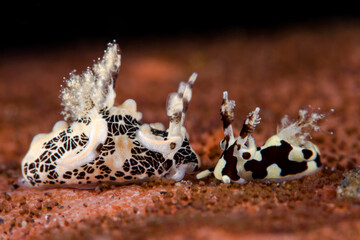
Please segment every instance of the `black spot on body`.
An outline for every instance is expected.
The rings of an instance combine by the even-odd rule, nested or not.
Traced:
[[[122,136],[123,135],[126,133],[126,129],[124,125],[122,124],[120,124],[119,127],[119,132]]]
[[[52,170],[52,172],[51,170],[47,176],[49,179],[57,179],[59,175],[58,174],[55,170]]]
[[[47,165],[50,167],[45,171],[52,170],[53,170],[57,167],[54,165]]]
[[[122,119],[122,115],[116,115],[115,120],[117,122],[121,121]]]
[[[67,175],[66,172],[64,175],[63,173],[63,178],[66,179],[71,179],[71,175]]]
[[[121,177],[125,175],[122,171],[118,171],[116,172],[115,173],[116,178],[117,177]]]
[[[126,159],[123,165],[123,170],[127,172],[130,170],[130,164],[128,159]]]
[[[97,147],[96,150],[97,153],[100,153],[101,150],[103,146],[104,145],[100,143]]]
[[[105,162],[102,157],[101,159],[97,160],[96,163],[97,166],[104,164]]]
[[[26,176],[28,172],[28,163],[25,163],[24,166],[24,172]]]
[[[48,158],[45,162],[44,160],[44,163],[51,164],[53,162],[49,159]],[[37,166],[38,168],[38,163]]]
[[[240,178],[238,175],[236,167],[237,163],[237,159],[234,155],[234,152],[239,150],[237,148],[238,144],[234,144],[224,151],[221,157],[223,157],[226,162],[226,164],[222,171],[222,175],[226,175],[230,177],[231,180],[236,181],[240,179]]]
[[[305,159],[309,159],[313,154],[313,152],[312,151],[307,149],[303,149],[302,152]]]
[[[138,164],[138,163],[135,159],[131,158],[130,161],[131,166],[134,166]]]
[[[62,147],[61,146],[58,150],[58,152],[61,156],[65,153],[65,149]]]
[[[45,152],[41,154],[39,158],[41,160],[39,161],[43,161],[49,158],[47,157],[50,156],[50,152],[49,151],[45,151]],[[35,161],[36,163],[36,160]]]
[[[135,170],[131,170],[130,173],[132,175],[140,175],[141,174],[139,169],[133,169]]]
[[[89,166],[88,167],[86,170],[86,172],[90,174],[94,172],[95,170],[93,167]]]
[[[117,122],[115,119],[115,115],[110,116],[107,120],[107,121],[112,122]]]
[[[245,152],[242,154],[242,158],[246,160],[250,159],[251,155],[249,152]]]
[[[147,174],[149,178],[155,175],[155,173],[151,171],[147,170],[146,174]]]
[[[79,173],[76,178],[79,179],[84,179],[86,174],[87,173],[83,171]]]
[[[105,119],[110,113],[110,112],[107,108],[103,108],[105,109],[102,109],[99,111],[101,115],[102,114]]]
[[[155,134],[153,135],[164,137],[164,138],[168,136],[168,132],[160,130],[153,128],[149,129],[151,130],[152,134]]]
[[[30,163],[29,168],[29,170],[31,170],[35,168],[35,163]]]
[[[101,165],[103,166],[100,166],[99,170],[100,168],[100,170],[105,172],[105,173],[109,174],[113,171],[106,165]]]
[[[317,166],[317,167],[321,167],[322,165],[321,161],[320,160],[320,156],[318,153],[317,156],[315,160],[314,160]]]
[[[173,161],[169,159],[167,159],[162,165],[165,169],[166,171],[170,169],[172,167]]]
[[[74,141],[78,143],[80,139],[81,138],[77,135],[73,137]]]
[[[144,173],[146,169],[140,165],[138,165],[138,167],[141,173]]]
[[[175,149],[176,145],[177,144],[173,142],[171,143],[170,144],[170,148],[171,150]]]
[[[281,146],[272,146],[265,148],[261,150],[262,159],[261,161],[253,160],[247,161],[244,165],[245,171],[251,171],[253,179],[264,179],[267,175],[267,167],[273,164],[277,164],[281,170],[280,175],[284,176],[301,173],[308,169],[306,160],[301,162],[293,161],[288,159],[290,151],[293,149],[291,145],[285,141],[281,140]]]

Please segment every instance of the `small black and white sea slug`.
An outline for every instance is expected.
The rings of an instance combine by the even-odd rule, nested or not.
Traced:
[[[114,106],[115,96],[114,87],[120,65],[120,57],[118,45],[110,42],[104,56],[93,67],[88,69],[80,75],[71,73],[69,79],[65,81],[66,86],[62,88],[60,96],[64,107],[63,113],[66,121],[57,122],[50,133],[36,135],[33,139],[29,149],[22,161],[22,172],[25,179],[30,185],[40,187],[66,187],[91,188],[100,183],[107,182],[118,184],[130,182],[149,180],[153,177],[166,177],[178,181],[182,179],[186,173],[192,173],[198,170],[200,166],[199,158],[190,146],[188,134],[184,126],[185,116],[192,93],[192,87],[198,74],[192,75],[187,83],[181,82],[177,92],[170,94],[167,105],[167,114],[170,119],[169,128],[165,130],[163,124],[144,124],[140,122],[142,115],[137,109],[136,102],[130,98],[118,106]]]
[[[197,176],[198,180],[213,173],[216,178],[226,183],[232,182],[243,183],[247,183],[247,181],[260,180],[260,181],[269,180],[277,182],[295,179],[314,173],[320,170],[322,166],[320,159],[320,151],[316,145],[306,139],[310,131],[319,131],[320,129],[316,124],[318,120],[322,119],[327,115],[300,109],[298,119],[294,122],[290,122],[287,116],[282,119],[281,124],[278,128],[277,133],[268,139],[263,146],[257,148],[254,138],[250,135],[255,129],[260,122],[259,111],[261,109],[257,108],[247,116],[239,136],[235,139],[231,123],[234,118],[233,110],[235,106],[235,101],[228,99],[228,93],[224,91],[223,98],[223,102],[221,108],[221,114],[223,122],[224,134],[224,138],[220,143],[220,147],[223,152],[215,168],[210,169],[200,172]]]

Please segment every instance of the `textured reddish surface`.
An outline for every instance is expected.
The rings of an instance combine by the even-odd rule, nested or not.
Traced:
[[[77,43],[50,49],[7,52],[0,56],[0,238],[67,239],[73,238],[94,239],[120,238],[127,239],[166,239],[172,237],[176,239],[318,239],[359,238],[360,228],[360,209],[358,203],[336,198],[336,186],[340,181],[343,172],[359,165],[360,65],[360,28],[357,24],[349,26],[331,26],[313,29],[298,29],[263,35],[227,34],[223,36],[165,41],[122,44],[122,64],[116,88],[118,104],[129,98],[135,99],[143,116],[143,122],[161,122],[167,125],[165,106],[168,93],[175,91],[179,82],[187,79],[194,70],[199,73],[186,121],[191,143],[202,159],[205,167],[214,166],[220,153],[218,146],[222,133],[219,111],[223,91],[228,89],[230,98],[236,100],[235,119],[234,125],[237,133],[246,114],[259,105],[262,121],[254,134],[258,146],[275,132],[276,124],[285,113],[295,118],[299,109],[310,104],[325,111],[336,109],[321,125],[325,131],[334,131],[333,135],[326,133],[314,133],[312,141],[319,146],[325,166],[321,172],[302,179],[279,184],[250,183],[246,185],[222,184],[211,178],[199,182],[190,176],[186,182],[179,183],[159,181],[147,184],[115,187],[103,186],[94,190],[54,189],[42,190],[18,187],[17,182],[20,175],[20,163],[27,150],[33,136],[38,133],[49,132],[56,121],[61,119],[60,113],[59,86],[64,76],[74,69],[81,71],[92,64],[92,60],[102,56],[106,43]]]

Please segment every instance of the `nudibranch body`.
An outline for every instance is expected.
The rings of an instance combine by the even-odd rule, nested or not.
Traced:
[[[188,134],[184,126],[185,114],[192,95],[192,87],[196,79],[196,73],[192,75],[187,83],[181,82],[177,93],[170,94],[167,105],[167,113],[170,119],[169,127],[166,131],[161,123],[143,125],[140,121],[143,115],[137,111],[136,101],[129,99],[119,106],[114,106],[115,94],[114,87],[120,65],[120,56],[117,43],[110,43],[102,59],[95,63],[92,69],[88,68],[83,74],[79,75],[72,73],[61,91],[62,104],[64,108],[63,114],[70,124],[65,121],[57,122],[50,133],[35,136],[26,155],[22,161],[22,172],[25,179],[30,185],[40,187],[67,187],[90,188],[100,183],[107,182],[118,184],[130,182],[148,180],[154,177],[160,177],[164,176],[178,181],[182,179],[186,173],[192,173],[198,170],[200,163],[199,158],[190,146]]]
[[[256,180],[264,181],[269,180],[277,182],[295,179],[314,173],[320,170],[322,166],[320,159],[320,152],[317,146],[306,139],[312,129],[316,131],[321,129],[316,125],[317,121],[325,117],[325,114],[311,113],[307,110],[300,110],[298,118],[295,122],[291,123],[286,115],[282,120],[281,124],[278,128],[277,133],[268,139],[263,146],[257,148],[254,138],[250,135],[255,129],[260,122],[259,111],[261,109],[257,108],[249,114],[244,122],[239,138],[234,137],[231,123],[234,117],[233,110],[236,103],[232,100],[229,101],[227,92],[224,92],[223,101],[221,112],[223,123],[225,137],[220,143],[220,147],[223,152],[215,168],[206,170],[197,175],[198,179],[203,178],[213,173],[216,178],[226,183],[233,182],[241,183],[241,184]]]

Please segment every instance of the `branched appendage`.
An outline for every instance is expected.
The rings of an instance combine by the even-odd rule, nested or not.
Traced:
[[[195,82],[197,77],[197,73],[193,73],[190,77],[187,83],[181,82],[179,86],[178,91],[175,93],[170,94],[167,103],[167,114],[169,117],[169,122],[170,120],[169,127],[168,131],[169,133],[169,137],[175,136],[179,136],[184,139],[186,132],[184,125],[185,117],[188,106],[192,96],[192,88]]]
[[[251,133],[255,130],[256,126],[260,123],[261,119],[259,115],[260,108],[258,106],[256,109],[248,114],[244,122],[243,126],[241,130],[240,135],[238,138],[238,142],[242,145],[246,143],[247,140]]]
[[[240,133],[240,137],[243,138],[247,137],[249,135],[255,130],[256,126],[260,123],[261,119],[259,115],[260,108],[258,106],[256,109],[248,114],[245,120],[242,128]]]
[[[319,113],[320,107],[314,110],[310,106],[309,109],[303,109],[299,110],[299,114],[297,119],[294,123],[290,121],[287,115],[283,117],[277,129],[277,135],[282,139],[287,140],[290,144],[304,145],[308,136],[310,136],[311,131],[322,131],[320,127],[317,125],[319,120],[324,119],[328,115],[334,112],[334,109],[331,109],[329,113]]]
[[[223,95],[223,99],[220,111],[222,122],[223,122],[224,138],[220,143],[220,146],[223,151],[230,140],[231,142],[234,138],[233,129],[231,124],[234,119],[234,115],[235,101],[233,100],[228,100],[228,92],[224,90]]]
[[[247,151],[245,152],[251,153],[251,156],[254,156],[255,153],[257,148],[256,145],[255,140],[251,135],[254,131],[258,124],[260,124],[261,119],[259,115],[260,108],[258,106],[255,110],[249,113],[244,121],[240,134],[236,139],[235,143],[238,147],[237,151],[234,152],[233,155],[242,159],[242,152]]]
[[[192,88],[197,76],[194,72],[187,83],[181,82],[179,86],[178,91],[170,94],[167,103],[167,114],[170,120],[169,127],[167,131],[168,133],[167,140],[155,140],[151,135],[150,137],[139,129],[136,136],[139,142],[144,146],[149,149],[153,151],[158,152],[165,154],[169,154],[178,150],[182,145],[186,136],[187,136],[187,132],[184,126],[185,117],[189,102],[190,102],[192,94]],[[181,177],[181,175],[176,175]]]
[[[117,76],[120,66],[120,60],[121,58],[118,45],[114,42],[108,44],[108,47],[102,59],[99,59],[97,63],[95,63],[91,69],[89,68],[84,72],[81,75],[75,74],[75,71],[71,72],[69,80],[65,80],[66,87],[62,87],[60,97],[63,100],[61,104],[64,108],[63,114],[66,121],[67,120],[74,121],[86,116],[89,112],[89,111],[95,107],[99,111],[105,108],[110,108],[113,106],[116,95],[114,89]]]

